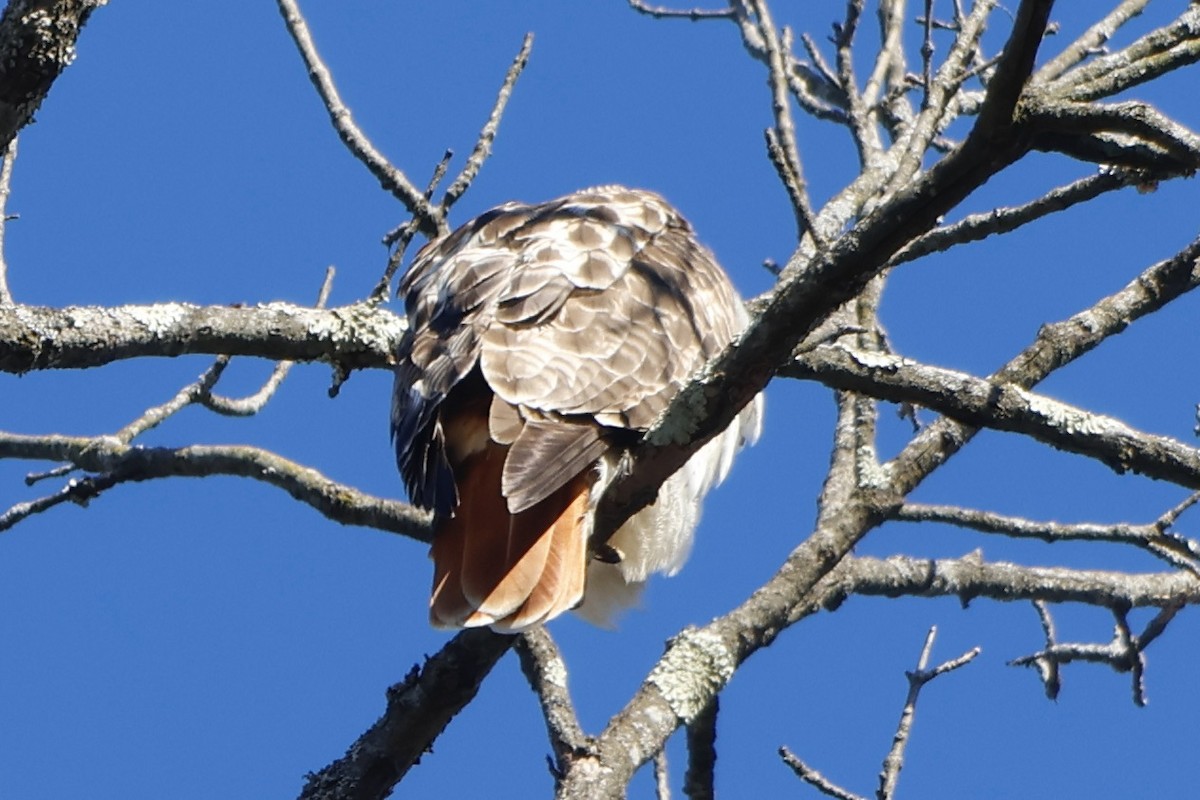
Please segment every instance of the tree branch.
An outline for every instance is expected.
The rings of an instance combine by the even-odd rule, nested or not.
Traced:
[[[778,751],[781,758],[787,766],[789,766],[798,777],[824,794],[837,800],[867,800],[860,795],[855,794],[829,781],[823,774],[811,767],[785,746],[781,746]]]
[[[57,78],[76,58],[76,45],[80,32],[94,10],[107,0],[10,0],[0,18],[0,150],[6,149],[19,130],[29,123]]]
[[[0,431],[0,459],[10,458],[65,462],[98,475],[72,482],[55,505],[66,500],[84,503],[117,484],[169,477],[201,477],[227,475],[251,478],[276,486],[334,521],[344,524],[371,527],[429,541],[429,515],[401,501],[376,497],[330,479],[315,470],[263,449],[242,445],[195,445],[179,448],[130,446],[113,437],[30,436]],[[17,513],[12,510],[0,517],[0,531],[44,508],[40,506]]]
[[[965,604],[981,597],[1004,602],[1038,600],[1057,603],[1072,602],[1107,608],[1118,606],[1129,608],[1147,607],[1158,608],[1200,604],[1200,579],[1187,572],[1133,573],[1048,567],[1032,567],[1003,562],[986,562],[977,551],[961,558],[929,560],[898,556],[881,559],[866,557],[848,557],[812,600],[827,608],[835,608],[851,595],[887,597],[957,597]],[[816,609],[811,607],[801,611],[809,613]]]
[[[717,757],[716,747],[717,731],[716,725],[719,707],[719,696],[714,696],[710,704],[686,727],[688,758],[688,764],[684,782],[684,793],[691,800],[713,800],[715,796],[715,769]]]
[[[957,245],[978,241],[993,235],[1011,232],[1029,223],[1095,198],[1104,193],[1142,183],[1146,180],[1144,173],[1120,168],[1103,168],[1098,172],[1065,186],[1056,188],[1036,199],[1018,206],[998,208],[989,212],[969,215],[955,223],[936,228],[916,238],[897,253],[890,261],[891,266],[913,261],[928,254],[946,251]]]
[[[813,378],[839,389],[861,392],[883,400],[921,405],[977,428],[983,427],[1023,434],[1059,449],[1097,459],[1119,474],[1131,472],[1166,481],[1191,489],[1200,489],[1200,450],[1168,437],[1137,431],[1116,418],[1095,414],[1030,391],[1015,384],[1004,384],[886,354],[857,353],[838,346],[821,346],[810,351],[784,372],[790,376]]]
[[[1148,4],[1150,0],[1124,0],[1120,4],[1101,20],[1093,25],[1059,54],[1044,65],[1033,77],[1036,82],[1051,82],[1062,76],[1065,72],[1098,52],[1103,46],[1122,26],[1141,13]]]
[[[502,117],[516,83],[528,61],[533,43],[533,33],[527,33],[518,54],[507,72],[489,118],[483,127],[476,142],[475,146],[463,169],[447,190],[440,204],[441,212],[444,217],[452,206],[465,192],[471,184],[489,155]]]
[[[1200,6],[1192,3],[1171,23],[1146,34],[1119,51],[1100,56],[1066,72],[1053,81],[1039,82],[1038,91],[1047,91],[1060,100],[1080,102],[1109,97],[1160,77],[1166,73],[1194,63],[1200,59]]]
[[[404,329],[404,320],[387,310],[364,302],[323,311],[279,302],[252,307],[230,306],[198,306],[176,303],[142,306],[48,308],[33,306],[0,306],[0,372],[19,373],[43,369],[73,369],[100,366],[118,360],[149,356],[175,356],[192,354],[257,356],[277,360],[332,362],[346,369],[388,368],[395,348]]]
[[[835,308],[855,296],[909,240],[932,227],[938,218],[991,176],[1024,152],[1011,116],[1043,32],[1050,4],[1045,0],[1026,0],[1021,6],[1012,36],[990,85],[979,122],[963,144],[908,187],[880,204],[852,230],[802,269],[800,263],[789,264],[762,311],[741,336],[682,389],[631,456],[632,468],[612,483],[598,511],[595,539],[603,542],[629,517],[654,499],[658,486],[710,438],[726,428],[738,413],[759,392],[802,339]]]
[[[1149,552],[1177,568],[1187,569],[1200,576],[1200,543],[1169,531],[1181,506],[1194,504],[1200,497],[1200,493],[1194,493],[1186,501],[1151,523],[1138,525],[1125,523],[1106,525],[1091,523],[1066,523],[1033,521],[1022,518],[951,506],[906,503],[895,512],[894,520],[905,522],[935,522],[987,533],[994,533],[1017,538],[1033,538],[1048,542],[1067,541],[1102,541],[1133,545]]]
[[[909,683],[909,689],[893,741],[892,746],[884,760],[880,776],[879,790],[876,795],[879,800],[891,800],[894,796],[904,761],[905,750],[910,737],[917,703],[921,690],[927,683],[941,675],[964,666],[978,656],[981,650],[977,647],[956,658],[942,663],[930,670],[927,666],[936,634],[936,627],[930,627],[916,669],[905,673]]]
[[[441,210],[433,206],[428,199],[408,178],[403,171],[396,167],[377,149],[356,124],[349,109],[342,100],[327,66],[318,53],[307,24],[295,0],[277,0],[279,10],[307,68],[309,77],[325,105],[334,128],[347,148],[380,182],[381,186],[403,204],[417,218],[421,232],[431,237],[449,233],[449,227]]]
[[[1164,606],[1139,637],[1131,633],[1124,609],[1114,609],[1115,624],[1113,640],[1106,644],[1076,643],[1061,643],[1057,641],[1052,618],[1044,602],[1039,600],[1034,603],[1042,622],[1047,642],[1045,650],[1008,662],[1014,666],[1031,666],[1036,668],[1042,680],[1047,696],[1055,700],[1061,688],[1060,666],[1076,661],[1107,664],[1119,673],[1129,672],[1131,676],[1133,700],[1136,705],[1145,706],[1147,702],[1144,684],[1145,662],[1144,649],[1164,631],[1181,607],[1182,603]]]
[[[11,185],[13,168],[17,154],[17,138],[13,137],[9,142],[3,154],[3,163],[0,167],[0,307],[14,304],[14,299],[7,281],[8,266],[5,251],[5,242],[8,224],[10,217],[7,210],[8,201],[11,191]]]
[[[567,683],[568,671],[562,655],[548,630],[541,625],[520,634],[515,643],[522,671],[538,699],[547,727],[551,746],[555,756],[555,773],[560,777],[572,757],[586,748],[587,738],[580,725]]]
[[[300,796],[301,800],[381,800],[391,795],[394,787],[427,750],[453,717],[474,698],[483,679],[514,642],[515,637],[493,633],[489,628],[463,630],[420,667],[414,666],[404,680],[388,689],[386,710],[381,718],[351,745],[345,756],[316,773],[308,775]]]

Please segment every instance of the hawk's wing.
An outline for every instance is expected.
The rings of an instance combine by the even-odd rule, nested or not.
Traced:
[[[464,491],[461,463],[490,444],[505,446],[500,486],[510,515],[531,510],[593,466],[606,452],[632,441],[645,432],[691,375],[730,341],[746,322],[745,312],[727,277],[676,211],[654,193],[603,186],[539,205],[510,203],[494,209],[421,250],[401,284],[409,325],[398,354],[392,424],[399,466],[413,501],[444,517],[453,513]],[[735,426],[739,439],[758,430],[756,405]],[[700,492],[724,475],[732,449],[723,446],[717,467]]]

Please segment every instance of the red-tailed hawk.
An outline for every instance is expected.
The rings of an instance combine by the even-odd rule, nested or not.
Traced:
[[[747,314],[730,281],[678,212],[655,193],[606,185],[538,205],[507,202],[422,248],[400,285],[409,326],[399,346],[391,420],[398,465],[413,503],[434,511],[432,623],[440,627],[490,626],[499,631],[519,631],[573,609],[601,625],[619,608],[632,604],[651,572],[676,573],[688,555],[703,495],[726,476],[736,450],[759,435],[761,396],[661,486],[656,502],[631,518],[609,541],[611,557],[599,561],[587,552],[596,506],[616,473],[623,451],[639,440],[687,380],[747,324]]]

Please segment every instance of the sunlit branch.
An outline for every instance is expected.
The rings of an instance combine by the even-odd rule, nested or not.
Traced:
[[[560,774],[564,771],[571,757],[585,748],[586,737],[581,728],[567,684],[568,670],[562,655],[549,632],[541,625],[525,632],[518,637],[515,644],[523,673],[539,701],[556,761],[556,771]]]
[[[14,300],[7,279],[8,266],[5,251],[5,241],[8,224],[11,218],[8,213],[7,206],[11,190],[11,184],[14,164],[17,156],[17,137],[12,137],[3,155],[3,163],[0,167],[0,306],[13,304]]]
[[[1181,507],[1195,503],[1200,494],[1194,493],[1183,503],[1149,524],[1118,523],[1107,525],[1092,523],[1063,523],[1039,521],[954,506],[907,503],[895,512],[893,519],[905,522],[933,522],[947,524],[980,532],[998,534],[1016,538],[1030,538],[1048,542],[1069,541],[1101,541],[1131,545],[1144,549],[1175,567],[1192,571],[1200,576],[1200,543],[1168,531]]]
[[[998,208],[988,212],[968,215],[957,222],[936,228],[915,239],[892,258],[891,265],[898,265],[935,252],[943,252],[957,245],[978,241],[993,235],[1011,232],[1029,223],[1095,198],[1105,193],[1140,183],[1143,178],[1136,171],[1105,168],[1094,174],[1057,188],[1034,200],[1018,206]]]
[[[371,527],[427,541],[429,537],[428,514],[398,500],[376,497],[330,479],[315,470],[263,449],[244,445],[195,445],[177,448],[159,447],[134,447],[107,436],[91,437],[54,435],[34,436],[0,432],[0,459],[10,458],[72,463],[78,468],[97,475],[75,481],[66,500],[85,501],[118,484],[170,477],[207,477],[225,475],[251,478],[284,490],[295,499],[310,506],[328,518],[344,524]]]
[[[1069,69],[1100,52],[1101,49],[1123,25],[1136,16],[1149,4],[1149,0],[1124,0],[1102,19],[1093,25],[1059,54],[1040,68],[1033,77],[1033,81],[1040,83],[1049,82],[1058,78]]]
[[[428,750],[452,718],[474,698],[482,682],[496,663],[514,643],[515,636],[496,634],[486,627],[461,631],[436,654],[419,666],[414,666],[404,680],[388,688],[386,710],[379,720],[349,747],[345,756],[315,773],[309,773],[300,796],[301,800],[383,800],[391,795],[395,786]]]
[[[1043,601],[1039,600],[1034,603],[1041,620],[1046,638],[1046,648],[1040,651],[1011,661],[1012,666],[1030,666],[1037,669],[1048,697],[1055,700],[1061,688],[1061,666],[1077,661],[1106,664],[1119,673],[1130,672],[1133,698],[1135,705],[1143,706],[1147,703],[1144,682],[1146,665],[1144,651],[1165,629],[1183,605],[1183,601],[1162,607],[1158,614],[1149,622],[1141,635],[1134,635],[1129,627],[1126,612],[1118,609],[1113,610],[1115,621],[1113,639],[1106,644],[1090,643],[1063,643],[1058,641],[1049,609]]]
[[[405,321],[387,309],[364,303],[324,310],[282,303],[253,306],[195,306],[180,302],[140,306],[46,308],[35,306],[0,306],[0,371],[19,374],[33,370],[97,367],[123,359],[191,354],[256,356],[275,360],[324,361],[349,369],[388,368]]]
[[[332,123],[342,141],[356,158],[365,165],[387,191],[403,204],[418,219],[421,230],[431,236],[448,233],[448,227],[441,210],[433,206],[420,190],[413,185],[404,172],[395,166],[377,149],[356,124],[349,109],[342,100],[327,66],[319,55],[307,24],[295,0],[277,0],[279,10],[294,41],[305,63],[309,76],[328,112]]]
[[[781,374],[812,378],[839,389],[862,392],[876,398],[899,403],[906,402],[929,408],[968,425],[1023,434],[1062,450],[1094,458],[1119,473],[1132,472],[1175,483],[1186,488],[1200,489],[1200,450],[1168,437],[1139,431],[1112,417],[1096,414],[1027,390],[1017,383],[1002,383],[886,354],[859,353],[836,346],[821,346],[810,351]]]
[[[444,216],[469,187],[489,155],[503,114],[516,83],[528,61],[533,42],[533,33],[526,33],[521,48],[507,72],[488,120],[482,128],[474,148],[463,169],[447,190],[440,204]]]
[[[908,693],[894,737],[892,746],[884,760],[880,775],[880,784],[876,796],[879,800],[890,800],[894,797],[904,759],[906,747],[910,737],[917,703],[922,687],[939,676],[964,666],[978,656],[981,650],[978,646],[954,659],[942,663],[932,669],[927,668],[936,635],[936,627],[930,627],[915,670],[906,673],[909,685]]]

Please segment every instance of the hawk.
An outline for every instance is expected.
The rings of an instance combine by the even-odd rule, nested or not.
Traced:
[[[412,502],[433,512],[431,623],[447,628],[489,625],[497,631],[517,632],[573,609],[597,624],[606,624],[614,612],[634,603],[651,572],[675,573],[687,558],[703,495],[726,476],[737,449],[760,434],[761,395],[663,484],[654,503],[629,519],[611,538],[601,559],[588,551],[595,509],[620,467],[622,454],[640,439],[694,372],[725,347],[749,320],[732,283],[678,212],[656,193],[606,185],[536,205],[507,202],[423,247],[400,284],[408,326],[398,348],[391,421],[398,466]]]

